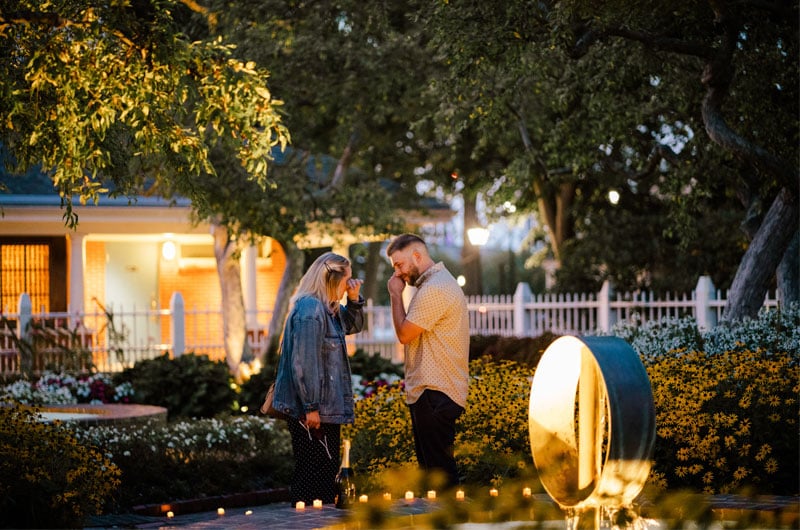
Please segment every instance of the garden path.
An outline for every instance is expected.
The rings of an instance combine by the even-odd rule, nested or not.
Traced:
[[[171,518],[139,515],[124,515],[102,516],[94,518],[84,530],[96,530],[112,528],[165,529],[175,527],[202,530],[310,530],[314,529],[347,530],[363,529],[363,523],[348,524],[347,517],[348,512],[326,505],[321,508],[307,508],[301,511],[296,509],[287,502],[277,502],[257,506],[225,509],[224,515],[220,515],[215,511],[181,514]],[[772,528],[800,529],[800,497],[765,496],[753,498],[732,495],[713,495],[706,499],[721,519],[735,518],[745,512],[769,512],[775,515]],[[394,520],[393,528],[402,530],[415,528],[415,517],[437,510],[437,502],[424,499],[416,499],[410,502],[400,500],[393,503],[390,514]],[[546,494],[535,495],[537,501],[552,502]],[[408,523],[401,527],[404,517]]]

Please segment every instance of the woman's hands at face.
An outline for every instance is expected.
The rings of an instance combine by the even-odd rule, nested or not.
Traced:
[[[347,296],[349,300],[356,301],[359,299],[360,293],[360,289],[363,283],[363,280],[354,278],[347,279],[346,290]]]

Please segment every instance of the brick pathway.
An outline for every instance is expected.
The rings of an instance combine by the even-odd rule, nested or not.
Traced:
[[[323,529],[348,530],[365,529],[364,524],[356,522],[348,524],[348,511],[337,509],[328,504],[320,508],[307,508],[301,511],[296,509],[287,502],[277,502],[258,506],[226,508],[224,515],[219,515],[216,510],[176,515],[172,518],[160,516],[129,514],[94,517],[85,530],[95,530],[109,528],[166,529],[174,527],[209,530],[226,530],[230,529],[249,530],[302,530]],[[776,514],[770,527],[793,530],[800,528],[800,498],[769,496],[749,498],[732,495],[707,496],[710,506],[725,519],[747,512],[770,512]],[[416,499],[410,502],[395,501],[390,510],[393,529],[415,529],[414,517],[435,511],[442,504],[424,499]],[[551,502],[547,495],[535,495],[537,502]],[[563,528],[563,521],[553,521],[553,528]]]

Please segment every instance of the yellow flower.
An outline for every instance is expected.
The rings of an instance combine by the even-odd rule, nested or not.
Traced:
[[[763,444],[756,455],[755,458],[757,461],[761,461],[765,459],[770,454],[772,450],[770,445],[768,444]]]
[[[778,469],[778,463],[776,459],[774,458],[769,458],[765,464],[764,467],[765,471],[770,474],[774,474]]]

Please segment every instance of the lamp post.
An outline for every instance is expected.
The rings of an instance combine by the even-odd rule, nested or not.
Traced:
[[[481,295],[483,294],[482,283],[482,272],[480,251],[482,246],[487,243],[489,236],[489,229],[482,227],[472,227],[467,230],[467,235],[470,245],[476,248],[473,282],[470,288],[474,287],[476,294]]]

